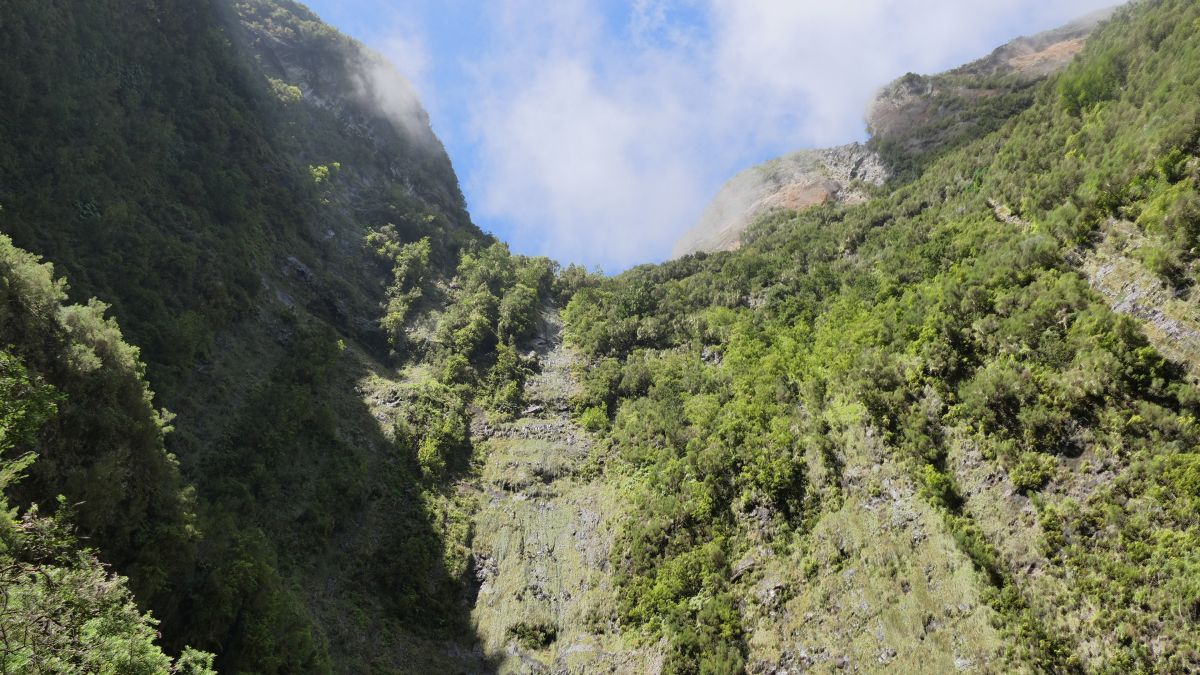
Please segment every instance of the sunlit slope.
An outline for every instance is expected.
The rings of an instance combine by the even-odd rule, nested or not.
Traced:
[[[749,230],[737,252],[690,256],[661,266],[639,268],[577,296],[566,311],[568,336],[588,359],[586,404],[608,419],[613,480],[624,480],[637,509],[614,550],[622,626],[649,641],[668,641],[668,670],[850,667],[872,671],[913,664],[996,671],[1189,672],[1200,665],[1195,622],[1197,604],[1198,394],[1191,377],[1198,234],[1200,9],[1192,2],[1162,0],[1121,9],[1096,32],[1065,72],[1031,88],[1028,108],[988,134],[930,161],[911,181],[860,206],[830,206],[767,217]]]

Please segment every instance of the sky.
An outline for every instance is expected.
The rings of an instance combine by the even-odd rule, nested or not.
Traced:
[[[742,169],[801,148],[825,147],[866,139],[863,111],[878,88],[906,72],[935,73],[967,62],[1014,38],[1058,26],[1115,0],[465,0],[304,0],[321,18],[387,57],[414,86],[454,164],[474,221],[524,255],[542,255],[611,272],[669,257],[672,243],[693,224],[721,184]]]

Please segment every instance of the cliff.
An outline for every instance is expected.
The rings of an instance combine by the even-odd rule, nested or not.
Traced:
[[[868,106],[865,116],[870,139],[865,145],[854,144],[826,150],[800,151],[743,171],[722,186],[694,226],[676,242],[672,254],[675,258],[689,253],[737,249],[746,229],[770,210],[804,208],[827,203],[852,203],[863,200],[867,186],[911,178],[934,156],[991,131],[1032,103],[1034,86],[1052,74],[1062,71],[1082,48],[1089,34],[1114,11],[1110,9],[1092,13],[1057,29],[1015,39],[980,59],[941,74],[924,76],[910,73],[883,87]]]

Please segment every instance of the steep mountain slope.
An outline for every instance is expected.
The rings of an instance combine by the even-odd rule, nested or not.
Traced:
[[[753,222],[773,210],[805,208],[830,202],[851,203],[864,200],[863,188],[890,180],[905,181],[918,175],[922,167],[939,154],[997,129],[1003,122],[1032,104],[1035,85],[1047,77],[1064,69],[1078,53],[1095,27],[1112,13],[1111,8],[1088,15],[1059,28],[1009,42],[983,58],[947,72],[929,76],[910,73],[882,88],[865,112],[870,139],[865,148],[856,144],[826,150],[802,151],[747,169],[723,185],[696,225],[679,239],[673,248],[673,258],[690,253],[737,249],[742,235]]]
[[[478,492],[479,509],[474,518],[473,556],[478,587],[472,617],[483,646],[503,672],[650,672],[660,667],[662,656],[652,648],[637,649],[622,641],[618,629],[603,620],[615,600],[608,555],[618,526],[629,506],[621,502],[617,491],[601,479],[596,463],[595,436],[569,418],[570,405],[579,388],[574,372],[578,360],[561,342],[557,307],[547,307],[535,352],[541,368],[526,384],[528,406],[516,420],[494,424],[481,417],[473,426],[486,461],[469,489]]]
[[[168,648],[194,643],[219,654],[218,666],[236,672],[361,671],[367,662],[402,662],[407,636],[453,637],[470,646],[463,572],[444,569],[453,550],[443,519],[461,511],[438,480],[424,480],[412,446],[372,414],[362,382],[399,378],[393,365],[426,357],[427,344],[394,340],[382,324],[395,260],[385,252],[429,236],[422,312],[440,307],[463,250],[492,243],[469,220],[449,161],[415,100],[404,99],[404,82],[372,55],[293,2],[122,2],[8,4],[0,27],[0,86],[8,100],[0,114],[0,226],[18,245],[48,257],[70,278],[72,299],[103,298],[139,347],[157,391],[152,402],[143,385],[117,379],[102,386],[46,375],[68,398],[34,443],[43,455],[17,490],[18,502],[53,510],[57,493],[78,504],[74,519],[105,560],[127,575],[139,601],[161,619]],[[32,327],[18,344],[52,344],[50,328]],[[164,407],[176,414],[166,441],[183,473],[163,454]],[[356,640],[363,631],[393,634],[392,643]],[[124,369],[137,370],[137,358],[118,351]],[[89,319],[76,330],[112,333]],[[100,315],[101,306],[72,316]]]
[[[830,205],[764,218],[746,234],[742,249],[639,268],[577,294],[565,312],[568,339],[587,359],[580,405],[610,428],[606,474],[637,506],[613,549],[620,623],[646,643],[665,645],[665,670],[676,672],[933,669],[987,672],[1191,672],[1200,667],[1196,544],[1200,536],[1196,367],[1190,343],[1194,320],[1200,165],[1200,6],[1186,0],[1158,0],[1125,7],[1099,29],[1064,72],[1030,88],[1030,104],[994,131],[918,162],[916,178],[857,206]]]
[[[1061,27],[1031,36],[1018,38],[998,48],[986,57],[943,73],[927,76],[909,73],[884,87],[868,107],[866,118],[871,139],[868,145],[879,154],[896,177],[903,179],[915,177],[921,169],[940,154],[996,130],[1008,119],[1033,104],[1035,86],[1047,77],[1065,69],[1080,51],[1095,28],[1112,14],[1113,8],[1095,12]]]

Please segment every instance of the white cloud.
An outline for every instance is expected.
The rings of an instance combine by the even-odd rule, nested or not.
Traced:
[[[923,0],[919,4],[897,0],[844,0],[840,2],[790,2],[778,0],[712,0],[716,55],[714,67],[720,79],[719,86],[745,105],[733,111],[738,119],[754,119],[764,132],[805,143],[826,144],[842,142],[862,131],[862,111],[877,87],[908,71],[934,73],[982,55],[1015,35],[997,34],[996,26],[1024,24],[1028,32],[1053,27],[1106,4],[1109,0],[1061,0],[1052,4],[1036,0]]]
[[[432,143],[436,140],[430,136],[429,119],[425,106],[437,101],[425,94],[436,90],[429,83],[431,64],[430,51],[417,24],[393,13],[387,19],[386,38],[377,42],[362,53],[357,71],[353,73],[361,98],[372,103],[413,140],[422,143]]]
[[[675,238],[690,226],[720,183],[737,170],[766,157],[805,147],[843,143],[861,137],[863,109],[876,88],[906,71],[932,72],[978,57],[1014,35],[998,33],[996,26],[1015,26],[1016,33],[1048,28],[1106,4],[1104,0],[991,0],[924,0],[919,3],[891,0],[636,0],[621,16],[626,25],[613,28],[613,9],[602,0],[507,0],[489,7],[494,40],[470,72],[471,127],[478,144],[478,160],[464,178],[477,223],[504,222],[517,250],[614,269],[664,258]]]
[[[428,81],[431,63],[430,51],[417,27],[410,23],[405,23],[402,27],[389,30],[387,40],[377,47],[382,55],[389,61],[401,69],[414,88],[423,95],[427,95],[433,90]]]

